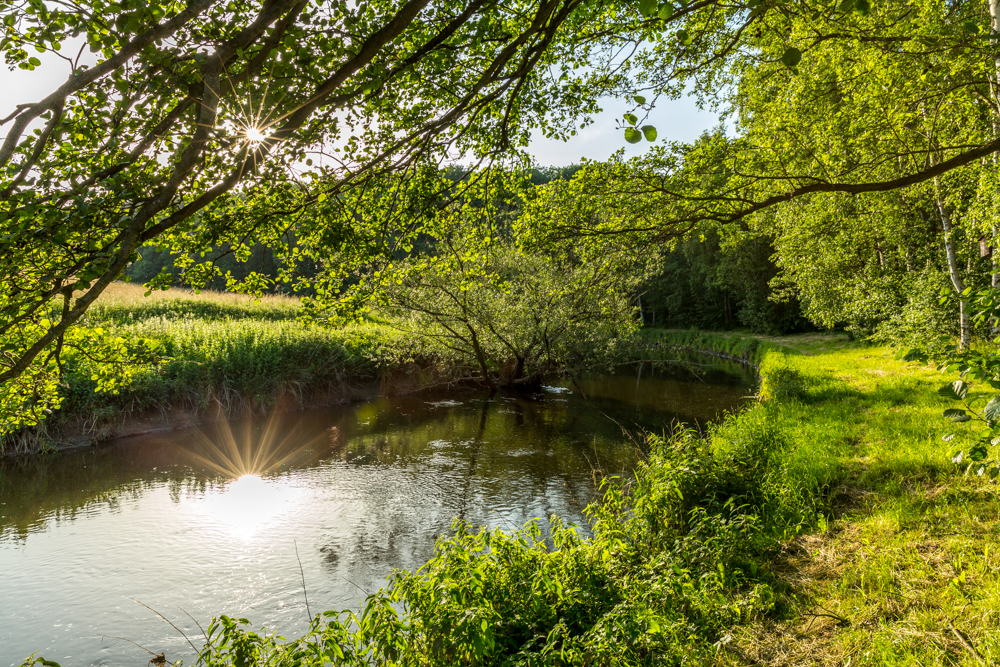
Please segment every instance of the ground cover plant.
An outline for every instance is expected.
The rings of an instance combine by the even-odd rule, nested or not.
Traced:
[[[954,426],[940,417],[949,402],[935,392],[943,378],[934,367],[894,359],[895,349],[860,345],[843,335],[814,335],[758,342],[765,398],[702,434],[680,429],[649,437],[649,458],[632,480],[607,479],[603,503],[592,507],[593,538],[583,540],[574,527],[555,522],[548,532],[535,523],[513,533],[481,532],[463,525],[439,541],[434,558],[417,572],[397,572],[358,614],[329,612],[317,615],[307,636],[287,641],[243,619],[220,617],[211,625],[200,663],[208,665],[318,665],[322,664],[469,665],[711,665],[979,665],[1000,657],[997,551],[1000,502],[995,485],[954,464],[942,436]]]

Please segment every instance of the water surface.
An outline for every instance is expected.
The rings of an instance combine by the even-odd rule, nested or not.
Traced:
[[[511,530],[530,520],[558,515],[587,529],[582,509],[595,498],[601,476],[629,474],[640,457],[641,431],[662,432],[673,420],[703,424],[744,402],[752,379],[739,365],[711,362],[700,368],[699,378],[684,372],[633,368],[572,383],[555,383],[531,394],[489,394],[476,391],[428,392],[257,420],[245,420],[151,437],[134,438],[83,451],[0,462],[0,666],[17,665],[33,651],[67,667],[79,665],[144,665],[151,655],[125,639],[193,665],[194,650],[149,607],[169,618],[200,647],[198,625],[222,613],[246,617],[290,637],[307,626],[300,561],[312,610],[358,608],[363,596],[380,588],[394,568],[416,569],[431,556],[437,536],[449,533],[453,519]]]

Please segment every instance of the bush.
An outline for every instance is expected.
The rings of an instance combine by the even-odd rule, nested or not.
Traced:
[[[771,350],[765,354],[760,364],[759,371],[761,380],[760,395],[763,400],[801,399],[804,395],[805,389],[803,379],[799,371],[793,366],[785,353]]]

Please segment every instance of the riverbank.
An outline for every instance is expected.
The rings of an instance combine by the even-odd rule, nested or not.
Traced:
[[[373,320],[337,328],[307,327],[297,321],[298,299],[268,295],[257,301],[245,295],[192,292],[174,289],[143,296],[145,288],[116,282],[87,313],[83,325],[129,341],[151,340],[155,356],[154,362],[140,367],[119,394],[95,393],[96,382],[83,365],[70,362],[64,381],[64,400],[60,410],[36,427],[0,439],[0,455],[88,445],[102,440],[188,426],[228,416],[268,412],[275,408],[300,409],[368,398],[383,392],[419,386],[434,369],[406,357],[397,330]]]
[[[391,664],[535,664],[548,659],[552,664],[897,665],[979,665],[1000,657],[1000,559],[997,555],[1000,497],[993,482],[965,476],[951,461],[942,436],[954,426],[939,416],[946,406],[935,392],[944,380],[935,370],[893,360],[891,349],[860,346],[839,336],[815,336],[776,342],[760,355],[764,399],[700,436],[684,430],[651,442],[651,455],[634,482],[608,486],[603,504],[594,510],[594,539],[581,541],[571,529],[557,526],[549,542],[532,526],[517,534],[459,532],[439,545],[436,557],[416,574],[398,573],[388,590],[370,598],[363,616],[318,617],[311,635],[281,647],[229,619],[215,625],[214,660],[230,653],[233,639],[246,639],[260,655],[297,651],[332,651],[347,664],[384,660]],[[408,611],[398,618],[391,603],[404,602]]]

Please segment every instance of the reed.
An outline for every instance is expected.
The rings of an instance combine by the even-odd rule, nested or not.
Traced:
[[[382,368],[399,362],[402,347],[396,330],[373,320],[333,328],[304,324],[297,320],[298,300],[284,296],[266,296],[257,301],[248,296],[172,289],[145,296],[142,288],[116,282],[87,313],[83,325],[126,340],[152,340],[160,362],[138,368],[131,381],[116,395],[95,393],[96,382],[84,365],[69,362],[64,380],[64,400],[60,410],[40,425],[0,439],[0,454],[20,453],[58,446],[69,437],[99,439],[115,434],[116,426],[138,415],[165,415],[179,411],[203,414],[212,411],[227,415],[265,412],[279,403],[298,408],[320,396],[332,400],[347,397],[361,384],[375,382]]]

